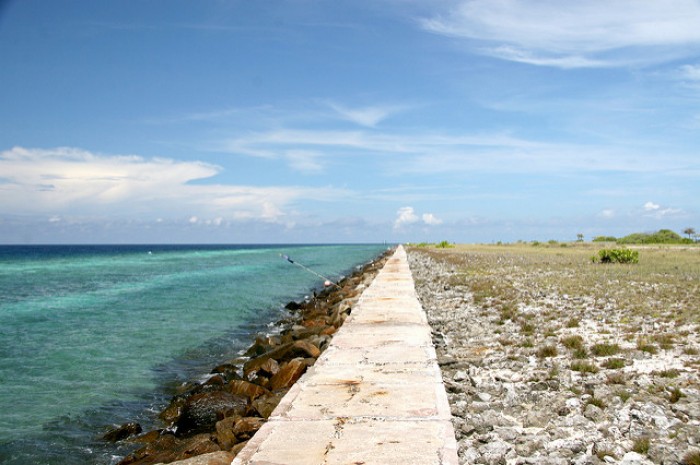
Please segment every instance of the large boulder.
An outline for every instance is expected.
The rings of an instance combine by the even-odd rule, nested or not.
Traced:
[[[226,391],[215,391],[196,394],[188,398],[182,409],[181,413],[175,424],[175,431],[178,436],[190,435],[214,430],[216,422],[224,417],[236,414],[244,416],[247,409],[247,400],[245,397],[236,395]]]
[[[118,465],[147,465],[163,463],[169,463],[182,460],[201,455],[221,451],[220,447],[216,442],[214,437],[209,434],[200,434],[184,439],[179,439],[170,434],[164,434],[157,440],[145,446],[124,458]]]
[[[106,433],[103,437],[103,439],[109,442],[117,442],[125,439],[131,436],[142,433],[142,428],[140,424],[133,422],[129,422],[131,423],[126,423],[118,427],[112,429]]]
[[[270,390],[275,391],[291,387],[303,374],[307,368],[307,364],[303,358],[295,358],[280,367],[280,371],[270,379]]]

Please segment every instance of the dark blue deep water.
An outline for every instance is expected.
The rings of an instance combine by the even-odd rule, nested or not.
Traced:
[[[98,440],[108,427],[130,421],[139,421],[146,429],[156,426],[155,413],[165,405],[177,384],[200,377],[218,363],[234,357],[252,342],[254,334],[273,330],[269,325],[284,315],[283,307],[289,300],[298,300],[323,285],[318,277],[280,258],[282,253],[318,273],[335,280],[384,252],[386,245],[271,246],[146,246],[0,246],[0,464],[110,464],[129,451]]]

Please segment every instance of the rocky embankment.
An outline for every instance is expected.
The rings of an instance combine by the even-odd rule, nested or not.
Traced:
[[[468,286],[455,279],[454,265],[437,261],[421,251],[409,250],[409,259],[419,297],[428,316],[451,406],[461,464],[659,464],[700,463],[700,395],[697,366],[699,341],[697,331],[686,331],[684,344],[653,351],[621,339],[613,344],[615,337],[601,322],[610,309],[601,309],[583,299],[573,302],[567,295],[547,295],[545,301],[517,305],[509,318],[489,306],[489,298],[476,305]],[[557,316],[560,323],[555,332],[547,332],[539,314],[545,308],[562,312]],[[573,305],[582,316],[575,326],[564,324]],[[515,313],[528,316],[528,336],[523,336],[523,326],[515,323]],[[634,323],[634,314],[626,316]]]
[[[139,449],[121,460],[118,465],[169,463],[205,454],[220,452],[219,458],[227,464],[243,448],[247,440],[260,428],[289,389],[316,360],[330,342],[332,336],[346,319],[362,292],[372,282],[390,254],[386,254],[344,279],[336,286],[328,287],[312,298],[300,303],[290,302],[287,306],[291,316],[277,325],[282,328],[279,334],[259,336],[242,357],[224,363],[214,368],[206,381],[184,385],[160,414],[163,428],[143,433],[140,426],[134,423],[125,424],[108,432],[105,436],[106,441],[126,441],[142,445]]]

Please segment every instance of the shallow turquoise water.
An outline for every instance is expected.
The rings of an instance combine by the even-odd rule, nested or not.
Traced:
[[[282,253],[322,275],[335,279],[377,256],[386,246],[376,245],[346,245],[338,246],[108,246],[0,247],[0,463],[112,463],[123,452],[96,440],[108,426],[136,419],[146,427],[153,422],[153,412],[163,405],[174,386],[207,372],[213,365],[234,356],[252,341],[252,334],[268,330],[268,325],[282,315],[284,304],[322,286],[321,279],[280,258]]]

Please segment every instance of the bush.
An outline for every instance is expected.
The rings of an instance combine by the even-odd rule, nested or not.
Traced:
[[[627,249],[603,249],[598,252],[598,257],[592,257],[594,262],[598,261],[601,263],[620,263],[624,264],[631,263],[639,263],[639,255],[638,251]]]
[[[442,241],[435,246],[438,248],[449,248],[453,247],[448,241],[444,240]]]

